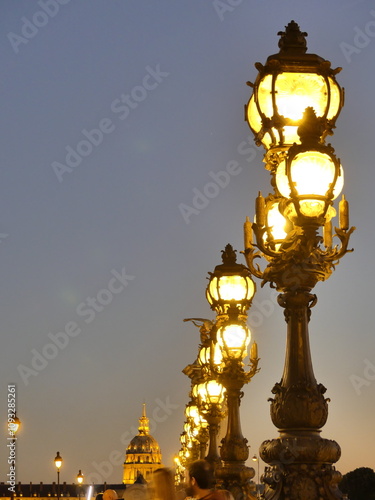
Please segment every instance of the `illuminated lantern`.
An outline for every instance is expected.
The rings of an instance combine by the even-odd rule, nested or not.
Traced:
[[[239,311],[243,313],[250,307],[255,291],[255,285],[250,276],[249,270],[244,266],[236,262],[236,254],[231,245],[228,244],[222,254],[222,258],[223,264],[216,266],[214,272],[210,274],[210,280],[206,292],[207,299],[211,306],[219,314],[225,314],[231,306],[236,306]]]
[[[297,129],[302,121],[304,111],[308,107],[312,107],[320,120],[323,129],[322,137],[332,133],[337,118],[342,108],[344,99],[344,92],[337,82],[335,76],[342,68],[332,69],[328,61],[315,54],[306,53],[307,48],[306,39],[307,34],[300,31],[299,26],[292,20],[286,27],[286,31],[277,33],[281,36],[279,43],[280,53],[269,56],[264,67],[260,62],[255,65],[259,72],[254,84],[248,83],[253,89],[253,93],[247,105],[245,118],[254,134],[258,145],[262,144],[266,150],[276,147],[286,149],[299,140]]]

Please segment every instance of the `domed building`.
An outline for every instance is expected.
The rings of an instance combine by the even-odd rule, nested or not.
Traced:
[[[146,415],[146,405],[143,403],[143,408],[142,415],[139,421],[138,435],[133,438],[127,448],[125,460],[124,464],[123,483],[127,485],[134,484],[137,479],[141,476],[148,482],[151,478],[153,472],[158,468],[162,467],[162,457],[159,445],[155,438],[149,434],[149,420]]]

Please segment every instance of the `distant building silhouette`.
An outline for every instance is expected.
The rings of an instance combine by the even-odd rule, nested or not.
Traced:
[[[40,500],[51,500],[57,497],[57,485],[54,481],[52,484],[36,483],[22,484],[19,481],[15,486],[15,493],[13,494],[9,490],[9,484],[2,482],[0,484],[0,498],[11,498],[14,500],[35,500],[36,498]],[[95,498],[99,493],[103,493],[108,488],[112,489],[116,491],[120,499],[123,498],[124,492],[127,487],[123,484],[98,484],[92,485],[88,484],[79,486],[78,484],[67,484],[65,482],[60,484],[60,500],[74,500],[80,498],[80,500],[85,500],[89,487],[92,487],[91,498]]]

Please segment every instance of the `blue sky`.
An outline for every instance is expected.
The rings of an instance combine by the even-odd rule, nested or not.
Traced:
[[[79,469],[97,483],[97,474],[108,481],[122,482],[122,456],[136,429],[144,401],[167,466],[178,450],[184,407],[188,400],[189,380],[180,371],[195,359],[199,341],[199,331],[182,320],[190,316],[214,318],[205,299],[206,276],[220,261],[220,252],[228,242],[242,251],[242,225],[246,215],[252,218],[257,191],[269,192],[269,177],[262,164],[263,149],[256,147],[242,112],[251,92],[245,83],[258,74],[253,64],[277,52],[278,34],[293,18],[308,35],[308,49],[343,68],[337,79],[346,90],[346,103],[330,141],[345,169],[345,193],[351,207],[351,223],[357,227],[350,243],[356,250],[344,258],[329,281],[315,287],[318,299],[310,325],[312,358],[317,379],[327,387],[327,396],[331,398],[329,418],[322,435],[339,442],[343,455],[336,467],[344,473],[361,466],[375,468],[373,418],[375,407],[375,357],[372,310],[374,181],[373,146],[375,107],[374,99],[375,13],[371,0],[293,1],[241,1],[143,0],[17,1],[3,0],[0,7],[1,97],[0,296],[1,365],[0,408],[6,422],[7,383],[16,383],[18,412],[23,424],[17,447],[17,481],[51,482],[57,478],[53,460],[58,449],[64,460],[60,479],[72,483]],[[268,398],[283,369],[286,326],[272,290],[259,287],[249,324],[259,348],[261,370],[246,389],[241,406],[243,432],[249,441],[251,457],[263,440],[278,436],[269,418]],[[6,481],[7,461],[5,425],[0,457],[0,481]],[[215,175],[224,170],[231,173],[226,187],[214,187]],[[194,198],[205,190],[212,196],[204,201]],[[188,215],[181,205],[195,208]]]

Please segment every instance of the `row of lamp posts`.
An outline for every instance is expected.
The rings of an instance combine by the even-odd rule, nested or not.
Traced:
[[[215,321],[201,318],[191,318],[184,321],[192,321],[200,328],[201,342],[196,362],[186,367],[183,371],[191,380],[190,401],[184,414],[189,415],[194,407],[197,417],[193,423],[187,418],[185,424],[185,430],[181,437],[183,446],[177,464],[181,463],[181,455],[185,460],[185,464],[197,458],[204,458],[214,466],[217,483],[223,488],[231,490],[237,497],[254,498],[255,485],[251,480],[254,475],[254,469],[245,465],[249,455],[247,441],[242,434],[240,416],[240,402],[243,395],[242,388],[258,371],[258,359],[257,344],[253,341],[249,354],[249,347],[251,340],[251,333],[246,323],[248,310],[255,292],[255,284],[251,278],[249,270],[242,264],[237,263],[236,253],[229,243],[222,253],[222,264],[218,265],[210,276],[206,292],[207,299],[211,307],[216,313]],[[217,440],[220,423],[226,415],[227,425],[226,436],[222,439],[219,456]],[[243,361],[249,357],[248,367]],[[207,455],[205,455],[207,441],[209,445]]]
[[[62,457],[60,455],[59,450],[54,459],[54,463],[56,467],[57,471],[57,500],[60,500],[60,469],[62,465],[63,461]],[[15,415],[12,423],[8,424],[8,428],[12,431],[14,438],[21,426],[21,422],[17,415],[15,411]],[[84,477],[80,469],[76,479],[80,487],[82,485]],[[78,494],[79,492],[78,498],[80,498],[81,494],[80,488]]]
[[[342,166],[331,145],[324,141],[332,133],[344,102],[344,92],[335,79],[341,68],[332,69],[330,62],[317,55],[307,53],[306,35],[293,20],[280,34],[279,53],[269,56],[265,64],[255,63],[258,73],[254,83],[247,82],[253,91],[245,110],[245,118],[255,137],[256,144],[265,148],[264,162],[271,175],[272,192],[264,198],[260,192],[256,199],[255,223],[246,218],[244,230],[246,266],[237,263],[234,249],[228,244],[223,254],[223,263],[211,274],[206,296],[217,317],[213,322],[200,318],[191,318],[200,327],[201,343],[197,360],[182,371],[191,379],[191,400],[186,408],[195,408],[195,418],[186,418],[181,450],[177,460],[177,471],[179,475],[193,458],[204,457],[208,431],[209,447],[206,459],[214,465],[218,486],[231,490],[236,499],[254,498],[253,469],[245,465],[248,455],[247,440],[242,436],[239,411],[242,388],[256,374],[259,359],[255,342],[251,346],[248,368],[244,364],[250,339],[246,314],[255,291],[254,277],[261,280],[262,286],[267,283],[279,292],[278,303],[283,308],[287,327],[285,365],[281,380],[272,388],[271,418],[279,433],[279,438],[262,442],[258,455],[268,465],[262,478],[264,489],[261,497],[267,500],[334,500],[344,498],[338,487],[341,476],[332,465],[340,458],[340,446],[334,441],[321,438],[320,433],[328,417],[328,399],[324,396],[326,388],[315,379],[310,351],[308,325],[312,308],[318,299],[312,291],[316,284],[329,278],[338,262],[348,251],[349,238],[354,228],[349,228],[349,206],[343,195],[338,207],[338,223],[334,228],[333,222],[337,214],[334,201],[342,191],[344,174]],[[228,414],[227,430],[218,455],[216,440],[219,422]],[[265,262],[263,271],[255,259]],[[335,237],[339,244],[332,244]]]
[[[55,458],[54,461],[57,471],[57,500],[60,500],[60,469],[62,465],[63,461],[62,456],[61,458],[60,454],[58,450]],[[78,483],[79,488],[78,491],[78,498],[82,497],[81,496],[81,486],[83,482],[84,477],[80,469],[79,471],[76,478]]]

